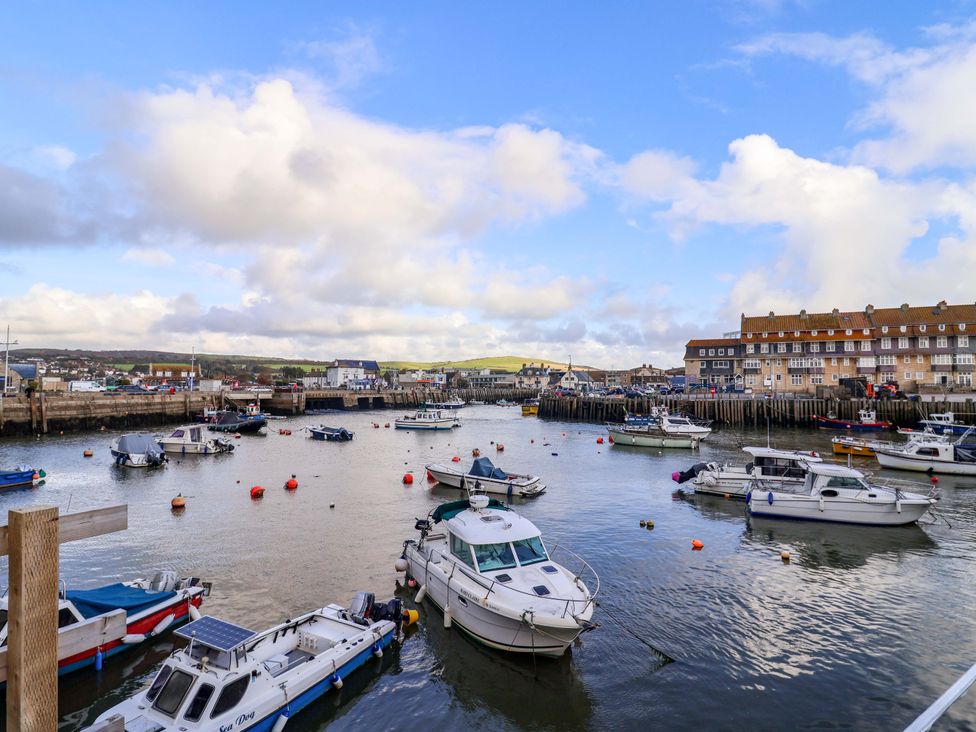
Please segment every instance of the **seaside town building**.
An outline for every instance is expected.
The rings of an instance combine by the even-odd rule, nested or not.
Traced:
[[[720,339],[695,339],[687,343],[684,361],[689,383],[728,384],[760,390],[815,392],[818,386],[837,386],[842,378],[864,377],[871,383],[898,382],[901,389],[907,391],[931,388],[970,390],[973,384],[974,356],[976,345],[976,304],[952,305],[943,300],[936,305],[917,307],[904,304],[896,308],[875,308],[870,304],[862,311],[832,311],[828,313],[809,313],[802,309],[799,314],[756,316],[741,315],[740,331]]]

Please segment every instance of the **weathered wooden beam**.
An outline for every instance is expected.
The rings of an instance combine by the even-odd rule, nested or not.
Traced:
[[[55,518],[58,531],[58,544],[92,537],[127,529],[127,504],[113,506],[70,514]],[[0,526],[0,556],[8,554],[10,545],[9,532],[9,526]],[[55,587],[58,581],[55,577]]]
[[[99,617],[93,618],[58,630],[58,644],[57,657],[58,661],[122,638],[127,632],[126,612],[120,609]],[[3,647],[0,651],[0,682],[7,681],[7,649]]]

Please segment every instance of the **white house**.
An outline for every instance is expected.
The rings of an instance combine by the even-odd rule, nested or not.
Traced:
[[[570,389],[578,391],[588,391],[593,387],[593,383],[592,379],[588,373],[584,371],[578,371],[571,368],[562,376],[559,382],[559,387],[563,389]]]

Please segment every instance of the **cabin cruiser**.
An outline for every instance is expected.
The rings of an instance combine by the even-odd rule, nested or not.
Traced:
[[[212,438],[205,435],[203,425],[194,424],[175,429],[169,436],[160,438],[158,442],[166,453],[175,454],[214,454],[234,451],[234,445],[228,440],[221,438]]]
[[[672,434],[665,431],[659,425],[631,426],[624,424],[607,423],[611,444],[629,445],[643,447],[666,448],[683,448],[690,449],[697,448],[703,438],[699,435],[693,434]]]
[[[313,440],[334,441],[350,441],[354,438],[354,433],[342,427],[329,427],[324,425],[320,425],[316,427],[310,426],[307,429],[309,435]]]
[[[954,413],[952,411],[943,413],[934,413],[919,421],[920,426],[925,429],[930,429],[940,433],[948,432],[954,434],[965,434],[973,425],[956,422]]]
[[[971,427],[953,442],[948,435],[935,435],[927,436],[923,434],[910,438],[907,444],[900,446],[878,444],[873,448],[879,463],[882,467],[921,472],[934,472],[946,474],[976,475],[976,428]]]
[[[465,407],[465,402],[456,395],[452,395],[448,400],[440,402],[427,402],[426,406],[431,409],[459,409]]]
[[[124,434],[112,442],[110,449],[116,465],[126,467],[156,467],[164,464],[167,460],[165,453],[156,438],[152,435],[140,433]]]
[[[395,427],[399,429],[424,430],[449,430],[461,426],[460,418],[452,414],[444,414],[441,410],[420,409],[412,416],[406,415],[395,420]]]
[[[0,489],[28,486],[35,486],[39,484],[46,475],[44,471],[36,469],[28,465],[23,465],[10,469],[4,470],[0,470]]]
[[[743,465],[727,463],[722,465],[714,462],[697,464],[685,471],[672,473],[672,479],[681,484],[690,480],[696,492],[745,498],[749,483],[754,479],[771,478],[789,482],[802,483],[805,478],[808,464],[823,462],[818,453],[809,451],[780,450],[769,447],[746,447],[742,449],[752,458]]]
[[[848,420],[840,419],[830,413],[827,417],[814,415],[813,419],[817,427],[824,429],[833,429],[855,431],[878,431],[890,429],[892,424],[886,421],[878,421],[875,410],[860,409],[857,420]]]
[[[710,421],[696,419],[683,415],[671,415],[663,407],[660,411],[660,417],[657,425],[660,430],[671,436],[693,436],[703,441],[711,432]]]
[[[539,495],[547,489],[538,476],[525,474],[509,473],[494,466],[486,456],[475,459],[467,473],[439,463],[426,465],[426,469],[430,476],[445,486],[476,492],[495,493],[509,496],[516,495],[525,497]]]
[[[350,609],[331,604],[260,632],[209,616],[202,617],[175,632],[190,644],[170,654],[149,686],[100,715],[95,725],[115,715],[122,716],[128,732],[281,731],[289,719],[333,688],[341,689],[346,676],[375,657],[381,657],[405,620],[400,600],[377,604],[370,593],[359,593]],[[416,618],[412,611],[407,622]]]
[[[198,609],[204,597],[210,594],[210,583],[201,583],[198,578],[180,578],[174,571],[160,571],[151,579],[138,579],[86,590],[68,590],[64,582],[60,584],[58,598],[58,632],[84,624],[101,624],[106,616],[119,610],[125,610],[126,634],[122,638],[104,642],[100,646],[88,648],[58,661],[58,673],[62,675],[78,670],[140,644],[172,627],[199,615]],[[0,648],[7,645],[8,630],[7,621],[8,597],[5,592],[0,599]]]
[[[419,603],[426,597],[443,611],[445,627],[457,626],[476,640],[497,650],[560,657],[581,633],[594,627],[591,621],[600,580],[580,557],[563,549],[578,570],[573,572],[552,559],[557,550],[548,551],[538,528],[528,520],[486,495],[476,494],[467,499],[443,504],[415,524],[421,538],[404,542],[403,553],[394,566],[422,585],[416,597]],[[592,590],[583,582],[584,572],[596,583]]]
[[[937,502],[933,493],[927,496],[898,489],[869,483],[862,472],[843,466],[824,463],[809,463],[805,479],[802,483],[763,479],[756,479],[750,482],[746,500],[751,515],[768,517],[889,526],[905,525],[916,522]]]

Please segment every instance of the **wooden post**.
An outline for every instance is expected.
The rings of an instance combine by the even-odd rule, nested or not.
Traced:
[[[9,512],[9,568],[8,643],[7,730],[30,732],[46,732],[55,730],[57,725],[57,672],[59,548],[58,510],[55,506],[13,510]]]

